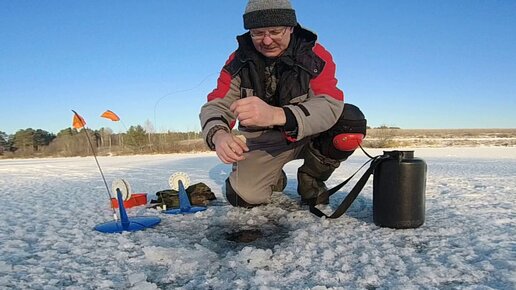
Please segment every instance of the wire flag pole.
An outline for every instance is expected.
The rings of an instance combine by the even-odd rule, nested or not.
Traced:
[[[86,127],[85,128],[86,123],[84,120],[76,111],[72,110],[74,114],[73,125],[73,127],[77,129],[84,128],[83,132],[84,131],[91,149],[92,149],[92,153],[102,178],[108,195],[109,201],[110,206],[111,204],[112,197],[110,191],[110,190],[103,172],[99,163],[91,140],[87,132]],[[116,215],[116,211],[111,205],[110,207],[113,212],[113,217],[115,221],[118,220],[117,213]]]

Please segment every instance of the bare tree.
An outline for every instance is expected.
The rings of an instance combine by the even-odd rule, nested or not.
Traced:
[[[152,147],[153,144],[151,138],[151,136],[154,132],[155,134],[155,129],[152,123],[149,119],[147,119],[144,124],[144,130],[146,131],[148,138],[148,143],[149,147]]]
[[[100,134],[101,142],[101,147],[103,147],[108,146],[109,150],[110,153],[112,149],[112,141],[111,137],[113,133],[112,129],[111,129],[108,127],[104,127],[99,130]]]

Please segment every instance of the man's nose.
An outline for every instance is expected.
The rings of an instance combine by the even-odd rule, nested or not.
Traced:
[[[265,35],[262,41],[263,44],[265,45],[269,45],[273,43],[273,41],[271,37],[269,36],[271,35]]]

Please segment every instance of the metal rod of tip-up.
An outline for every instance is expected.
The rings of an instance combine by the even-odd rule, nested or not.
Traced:
[[[85,134],[92,152],[94,158],[102,178],[106,189],[109,200],[109,204],[111,209],[113,213],[113,217],[115,221],[119,219],[118,218],[115,210],[111,205],[111,203],[112,197],[103,172],[99,163],[91,140],[88,134],[86,126],[86,122],[84,120],[76,111],[72,110],[74,114],[73,123],[73,127],[77,129],[84,129]]]

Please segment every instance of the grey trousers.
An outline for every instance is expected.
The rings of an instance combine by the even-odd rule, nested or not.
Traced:
[[[302,153],[305,146],[308,145],[310,140],[301,140],[299,142],[288,144],[280,131],[273,130],[257,133],[247,134],[247,144],[250,149],[249,152],[244,153],[245,159],[233,164],[233,169],[229,177],[229,181],[230,185],[237,195],[247,203],[251,205],[255,205],[267,203],[271,197],[273,188],[282,176],[281,172],[284,165],[293,160],[303,158]],[[231,190],[226,187],[226,191]]]

